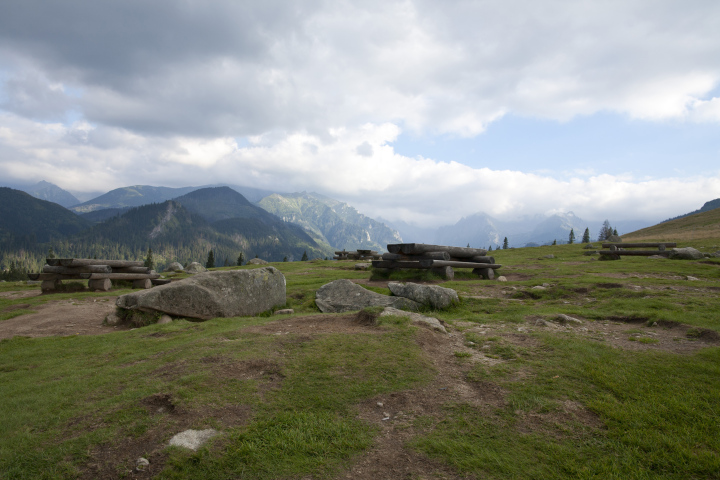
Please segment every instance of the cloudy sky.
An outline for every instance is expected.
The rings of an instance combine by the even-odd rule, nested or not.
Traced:
[[[665,219],[697,208],[720,195],[720,2],[713,0],[673,1],[660,0],[346,1],[177,1],[153,0],[63,1],[5,0],[0,13],[0,183],[49,181],[69,190],[98,191],[136,184],[175,186],[232,183],[279,191],[315,191],[349,202],[368,215],[439,225],[479,211],[500,217],[570,211],[587,220]]]

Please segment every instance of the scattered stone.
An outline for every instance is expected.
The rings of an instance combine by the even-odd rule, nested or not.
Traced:
[[[499,276],[497,279],[497,281],[502,282],[506,282],[508,281],[506,277],[504,276]]]
[[[136,470],[139,471],[144,471],[150,464],[150,462],[145,458],[141,457],[136,460]]]
[[[556,257],[552,254],[548,254],[550,255],[546,255],[542,258],[549,259],[553,259]]]
[[[185,270],[183,266],[178,262],[172,262],[166,267],[165,272],[182,272]]]
[[[249,265],[264,265],[268,264],[268,262],[259,258],[253,258],[246,263]]]
[[[27,280],[25,283],[29,285],[35,285],[43,283],[41,282],[43,281],[39,281]]]
[[[655,327],[659,325],[658,324],[655,320],[651,325],[651,327]]]
[[[107,326],[116,326],[122,323],[122,319],[114,312],[106,316],[104,320],[103,324]]]
[[[197,262],[194,262],[190,263],[185,271],[188,273],[193,274],[205,272],[207,272],[207,269],[199,263]]]
[[[435,309],[444,309],[455,303],[460,302],[456,291],[452,289],[433,285],[423,285],[412,283],[403,284],[398,282],[389,282],[388,287],[395,296],[407,298],[421,304],[430,306]]]
[[[251,270],[231,270],[200,273],[188,278],[165,285],[120,296],[116,302],[117,306],[125,309],[167,313],[174,316],[195,318],[205,320],[217,317],[230,317],[255,315],[286,304],[286,278],[274,266]]]
[[[550,288],[551,286],[551,284],[547,283],[543,283],[542,286],[546,288]]]
[[[580,320],[570,316],[563,314],[558,314],[556,318],[557,318],[558,322],[564,325],[569,324],[580,324],[584,323]]]
[[[381,408],[385,405],[381,402],[377,402],[377,406]]]
[[[530,289],[532,290],[546,290],[547,288],[543,286],[535,286]]]
[[[553,325],[542,319],[536,319],[535,324],[535,326],[549,327]]]
[[[198,449],[210,439],[218,435],[218,431],[214,429],[196,430],[190,429],[177,434],[170,440],[169,445],[181,447],[190,449],[194,451]]]
[[[666,257],[659,255],[652,255],[647,257],[649,259],[665,259]]]
[[[691,281],[698,281],[699,279],[697,277],[691,276],[686,276],[686,280]]]
[[[371,266],[371,264],[369,263],[358,263],[354,265],[354,269],[357,270],[368,270]]]
[[[590,243],[588,244],[587,244],[582,248],[592,250],[590,249],[595,249],[598,248],[594,245]]]
[[[410,318],[413,324],[415,324],[428,327],[436,331],[447,333],[447,331],[440,321],[436,318],[432,317],[427,317],[417,313],[403,311],[390,307],[386,307],[380,315],[381,317],[386,316],[397,316]]]
[[[418,310],[421,305],[416,302],[403,297],[391,296],[384,295],[370,291],[358,285],[347,279],[341,279],[329,283],[319,288],[316,292],[316,304],[323,313],[336,313],[354,311],[360,310],[367,307],[378,306],[393,306],[391,307],[413,310]]]
[[[172,317],[166,314],[165,314],[161,316],[157,323],[157,324],[161,325],[164,324],[168,324],[172,323]]]
[[[704,255],[696,249],[691,247],[686,247],[682,248],[673,248],[669,254],[669,258],[673,259],[694,260],[703,259]]]
[[[599,255],[599,253],[597,250],[593,250],[591,251],[583,252],[583,255],[586,256],[590,256]]]
[[[610,235],[607,239],[608,242],[615,243],[622,243],[622,239],[620,236],[616,235]]]
[[[278,315],[285,315],[292,314],[294,313],[294,309],[280,309],[282,310],[278,310],[273,314]]]

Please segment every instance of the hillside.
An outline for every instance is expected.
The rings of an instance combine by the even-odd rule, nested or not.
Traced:
[[[290,194],[273,194],[261,200],[257,205],[288,222],[304,227],[318,241],[327,243],[336,249],[354,250],[359,248],[385,251],[386,245],[390,243],[398,243],[402,241],[399,233],[380,222],[361,214],[353,207],[345,203],[314,193],[303,192]]]
[[[41,181],[32,186],[24,188],[22,190],[39,199],[50,201],[58,204],[66,208],[79,204],[80,202],[76,197],[69,192],[51,183],[45,181]]]
[[[139,206],[154,203],[161,203],[200,188],[201,187],[186,187],[180,188],[160,187],[141,185],[132,186],[115,189],[91,200],[77,205],[71,209],[77,213],[85,213],[97,210],[113,208],[118,208]]]
[[[152,204],[134,208],[122,215],[111,218],[72,238],[57,247],[58,252],[70,251],[73,256],[108,256],[112,258],[143,258],[148,248],[152,248],[158,264],[163,265],[171,261],[186,263],[190,261],[205,261],[209,251],[213,249],[217,263],[221,265],[226,257],[233,265],[241,251],[247,260],[255,256],[270,261],[280,261],[286,256],[291,260],[299,260],[306,250],[309,257],[328,256],[329,252],[321,248],[302,230],[288,226],[278,219],[272,219],[267,223],[257,218],[226,218],[212,223],[175,200],[158,204]]]
[[[623,241],[684,241],[716,238],[720,238],[720,208],[716,208],[700,213],[698,213],[668,221],[623,235],[622,234]]]
[[[201,216],[211,223],[216,221],[237,218],[257,218],[269,222],[273,222],[279,219],[261,208],[252,204],[243,195],[228,187],[218,187],[202,188],[173,199],[189,210]]]
[[[9,248],[32,245],[36,242],[45,242],[75,234],[90,227],[90,222],[77,216],[72,212],[54,202],[38,199],[25,192],[4,187],[0,187],[0,247]]]
[[[672,218],[665,221],[666,222],[682,218],[699,213],[705,212],[720,208],[720,198],[714,200],[706,202],[701,208],[692,212]]]

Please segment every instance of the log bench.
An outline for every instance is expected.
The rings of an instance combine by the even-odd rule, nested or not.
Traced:
[[[374,259],[378,259],[381,257],[377,251],[363,249],[359,249],[356,251],[336,251],[333,259],[338,260],[353,260]]]
[[[598,253],[602,256],[618,259],[622,256],[653,256],[655,255],[669,257],[670,251],[666,248],[673,248],[677,247],[677,243],[673,242],[643,242],[641,243],[603,243],[601,247],[609,250],[600,250]],[[656,250],[636,250],[639,249],[646,249],[648,248],[656,248]],[[627,249],[634,249],[632,250],[625,250]]]
[[[150,288],[154,285],[165,283],[155,271],[145,267],[142,261],[109,260],[89,259],[48,259],[42,273],[28,273],[29,280],[42,280],[41,287],[42,292],[50,292],[58,289],[62,280],[88,280],[88,289],[95,291],[109,291],[113,280],[133,281],[133,288]]]
[[[451,280],[454,276],[454,268],[471,268],[473,273],[485,279],[495,279],[495,271],[502,266],[495,263],[495,258],[487,255],[487,250],[464,247],[457,247],[410,243],[405,244],[387,244],[388,253],[383,254],[382,259],[371,262],[374,268],[391,270],[398,269],[423,269],[430,270],[444,278]]]

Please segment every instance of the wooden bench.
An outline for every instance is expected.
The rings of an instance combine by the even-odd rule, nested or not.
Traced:
[[[673,248],[677,247],[677,243],[673,242],[659,242],[655,243],[651,242],[646,242],[642,243],[603,243],[601,248],[606,248],[609,250],[601,250],[598,252],[600,255],[612,258],[618,258],[623,255],[630,256],[649,256],[658,255],[668,257],[670,252],[666,248]],[[625,250],[628,249],[645,249],[647,248],[656,248],[656,250]]]
[[[150,288],[154,285],[165,283],[155,271],[145,267],[143,261],[108,260],[90,259],[47,259],[42,273],[28,273],[29,280],[42,280],[41,291],[52,291],[57,290],[62,280],[71,280],[75,279],[88,280],[89,289],[95,291],[109,291],[112,285],[112,280],[124,280],[133,282],[133,288]]]

